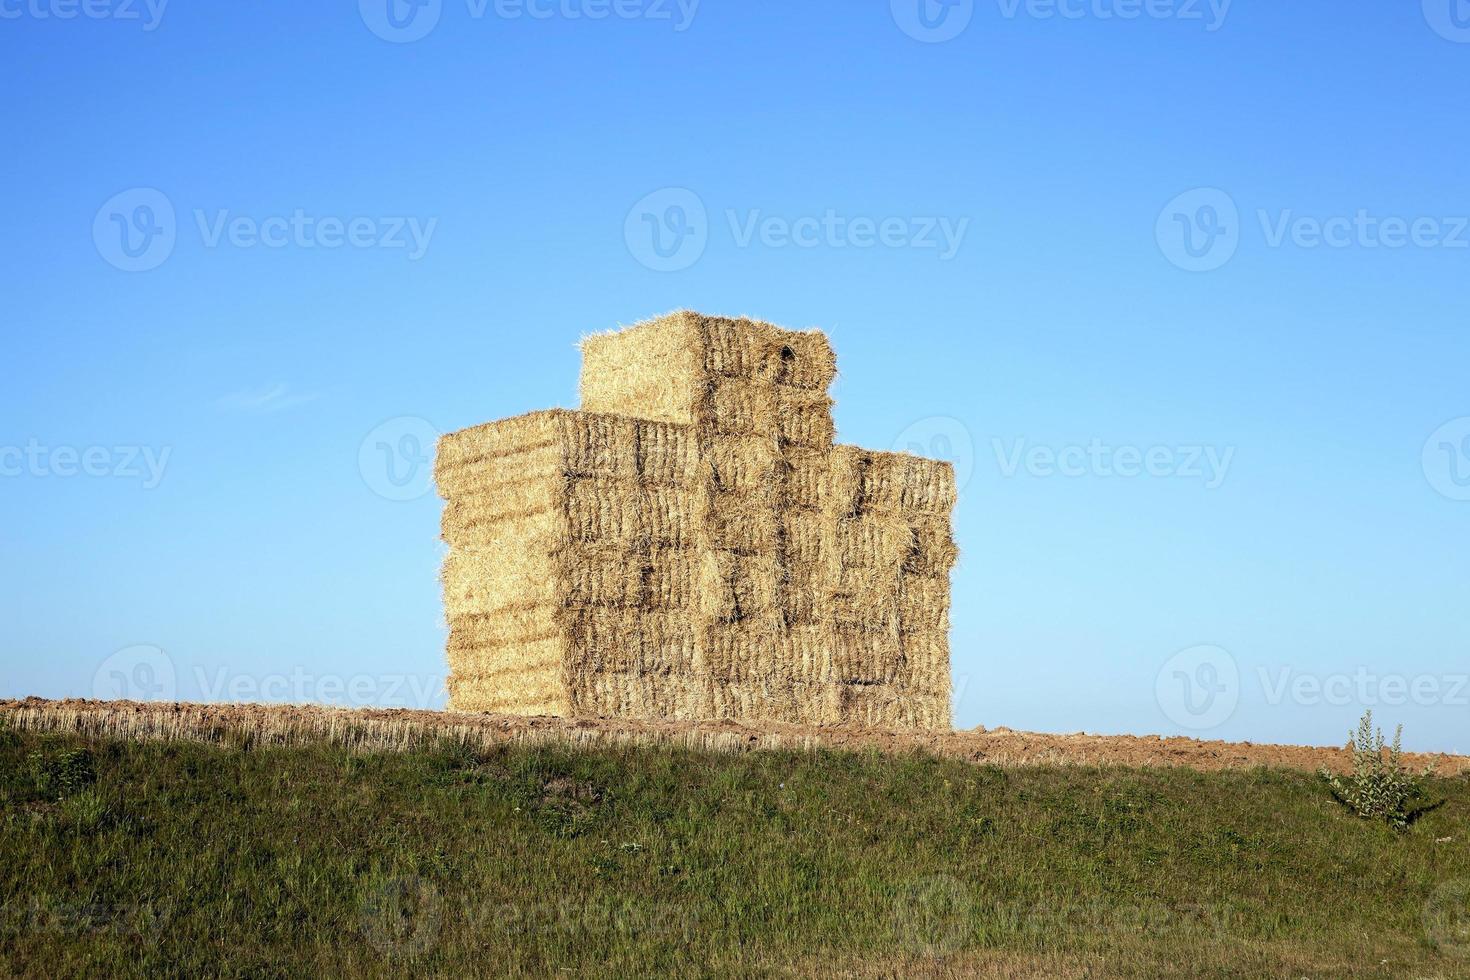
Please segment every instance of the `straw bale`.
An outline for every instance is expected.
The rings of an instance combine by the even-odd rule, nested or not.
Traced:
[[[442,538],[450,547],[489,551],[498,547],[518,551],[530,544],[544,544],[547,551],[560,541],[565,527],[563,508],[566,484],[559,479],[548,477],[509,485],[501,495],[469,494],[452,497],[447,501],[441,517]]]
[[[787,508],[781,514],[784,537],[782,547],[786,557],[792,565],[824,566],[834,560],[840,554],[836,536],[839,521],[819,511],[807,509]]]
[[[763,496],[767,505],[774,506],[778,475],[782,472],[782,459],[775,441],[760,435],[727,436],[710,440],[707,444],[705,455],[712,485],[716,490]]]
[[[938,631],[947,635],[949,627],[950,584],[947,576],[939,577],[922,576],[905,573],[901,576],[899,586],[899,614],[900,630],[904,632]]]
[[[832,446],[835,434],[835,426],[832,415],[832,399],[824,392],[777,386],[774,390],[774,410],[776,414],[776,433],[782,443],[800,447],[825,448]]]
[[[744,554],[721,550],[707,549],[702,552],[698,590],[698,609],[708,620],[717,623],[735,623],[745,620],[772,617],[777,611],[777,563],[774,555]]]
[[[484,651],[458,649],[451,651],[450,668],[457,675],[485,680],[509,680],[519,676],[546,673],[560,677],[567,661],[568,648],[563,635],[550,638],[528,642],[516,646]]]
[[[447,434],[439,440],[434,475],[442,496],[452,498],[459,491],[499,489],[502,485],[553,472],[576,476],[600,476],[632,479],[638,476],[637,423],[629,418],[563,410],[547,410]]]
[[[449,647],[451,652],[482,653],[519,647],[526,644],[563,636],[562,622],[554,605],[542,604],[520,607],[510,607],[491,613],[480,613],[449,610],[447,616],[450,628]]]
[[[681,311],[619,331],[589,336],[582,341],[583,367],[581,379],[582,406],[585,410],[687,424],[709,421],[705,414],[708,389],[716,378],[737,378],[825,392],[836,375],[835,355],[825,336],[818,331],[788,331],[760,321],[702,316],[688,311]]]
[[[656,547],[650,551],[645,574],[644,604],[647,609],[692,611],[696,604],[702,580],[703,562],[700,550],[692,547]]]
[[[558,673],[524,673],[512,676],[484,678],[472,675],[450,674],[447,684],[451,703],[457,711],[505,713],[529,715],[567,716],[570,708],[566,685]]]
[[[642,530],[650,546],[693,547],[698,539],[705,500],[703,495],[677,487],[645,485],[641,493],[641,506]]]
[[[948,574],[956,555],[949,518],[955,499],[953,470],[947,463],[835,445],[829,388],[836,360],[824,335],[684,312],[583,341],[582,410],[538,412],[442,437],[435,472],[444,505],[443,536],[450,549],[443,568],[452,704],[456,709],[559,714],[933,727],[949,721]]]
[[[915,513],[908,521],[912,545],[903,561],[903,571],[922,576],[934,576],[947,575],[958,558],[958,549],[953,540],[950,522],[946,517]]]
[[[580,386],[581,405],[585,411],[611,413],[635,418],[687,424],[697,421],[705,401],[707,374],[698,315],[680,312],[619,331],[592,335],[581,341],[582,367]]]
[[[914,545],[914,531],[907,521],[876,514],[866,514],[860,517],[841,518],[834,522],[838,560],[845,568],[878,569],[896,575],[902,563],[912,552]]]
[[[558,584],[563,597],[563,604],[569,607],[594,606],[639,606],[642,602],[645,576],[643,562],[637,555],[614,546],[592,545],[574,545],[563,548],[558,554],[560,578]]]
[[[904,453],[872,451],[865,454],[859,494],[864,510],[878,510],[928,513],[948,516],[954,507],[956,494],[953,465],[946,461],[930,460]]]
[[[566,483],[564,509],[567,535],[570,541],[592,543],[620,543],[630,546],[646,539],[649,535],[645,518],[648,510],[640,485],[636,482],[602,478],[571,479]]]
[[[780,530],[775,517],[774,498],[770,493],[748,494],[715,492],[707,494],[703,501],[702,525],[705,533],[704,544],[711,549],[733,551],[745,554],[773,554],[778,546]]]
[[[836,514],[855,516],[860,512],[863,475],[868,453],[855,447],[835,446],[828,452],[826,471],[820,475],[817,506]]]
[[[678,487],[691,487],[696,485],[702,472],[699,445],[696,433],[688,427],[675,424],[641,420],[637,423],[638,443],[637,469],[640,477],[645,483]]]
[[[521,539],[510,533],[498,543],[502,547],[485,550],[451,550],[445,559],[441,572],[446,608],[451,616],[473,613],[492,613],[507,607],[541,604],[558,605],[562,603],[558,579],[559,563],[555,553],[537,547],[529,530]],[[517,539],[528,542],[527,547],[516,547]]]
[[[715,377],[710,383],[706,416],[698,421],[710,433],[716,436],[762,435],[773,438],[779,429],[777,388],[772,383],[741,377]]]

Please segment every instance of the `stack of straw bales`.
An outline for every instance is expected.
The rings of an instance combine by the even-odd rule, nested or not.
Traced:
[[[543,411],[454,433],[441,439],[435,474],[446,505],[442,529],[450,550],[444,567],[452,709],[532,715],[774,721],[929,729],[949,727],[948,576],[957,554],[949,521],[956,494],[951,465],[908,455],[834,446],[830,387],[836,357],[823,334],[683,312],[583,341],[582,411]]]

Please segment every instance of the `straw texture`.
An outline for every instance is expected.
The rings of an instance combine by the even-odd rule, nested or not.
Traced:
[[[956,495],[949,463],[835,445],[829,389],[836,358],[822,333],[683,312],[583,341],[582,411],[542,411],[444,436],[435,465],[448,553],[443,570],[453,709],[577,717],[713,719],[924,729],[949,728],[948,574],[957,557],[949,522]]]

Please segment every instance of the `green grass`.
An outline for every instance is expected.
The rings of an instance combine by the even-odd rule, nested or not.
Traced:
[[[0,730],[0,975],[70,976],[649,975],[976,974],[1014,976],[1470,976],[1470,782],[1434,780],[1431,791],[1446,802],[1403,834],[1350,816],[1309,773],[977,767],[929,758],[823,753],[704,754],[672,749],[454,748],[405,754],[357,754],[327,746],[245,750],[185,743],[92,742]]]

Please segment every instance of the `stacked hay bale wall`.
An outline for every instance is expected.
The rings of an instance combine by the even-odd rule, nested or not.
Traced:
[[[834,445],[830,387],[836,359],[821,333],[784,331],[767,324],[682,313],[583,342],[582,412],[543,412],[447,436],[441,443],[437,474],[446,505],[443,534],[451,549],[444,576],[450,627],[451,705],[458,709],[534,714],[866,724],[906,728],[943,728],[949,725],[948,572],[956,556],[948,521],[956,496],[949,464]]]

